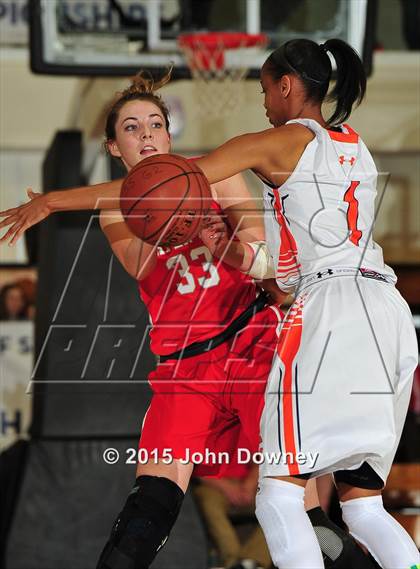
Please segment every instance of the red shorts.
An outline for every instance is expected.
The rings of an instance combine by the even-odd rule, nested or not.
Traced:
[[[150,374],[149,379],[154,394],[145,418],[139,446],[150,456],[155,456],[190,460],[196,465],[194,474],[198,476],[228,476],[230,462],[236,463],[235,456],[238,446],[239,434],[242,429],[248,440],[250,449],[258,449],[260,441],[260,419],[264,403],[265,389],[277,342],[277,329],[281,312],[274,306],[267,306],[255,315],[244,328],[233,337],[214,349],[190,358],[167,361],[158,365],[157,369]],[[217,453],[214,457],[210,452]]]

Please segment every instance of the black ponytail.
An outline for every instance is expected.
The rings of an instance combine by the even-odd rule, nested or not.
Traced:
[[[335,59],[337,68],[336,73],[336,83],[327,98],[330,101],[336,101],[336,107],[334,113],[328,120],[328,124],[333,125],[339,124],[347,120],[350,115],[354,104],[359,105],[363,99],[366,91],[366,76],[362,61],[355,50],[347,43],[339,39],[331,39],[326,41],[323,47],[326,51],[330,52]]]
[[[304,86],[309,99],[321,104],[325,99],[337,102],[333,115],[327,121],[330,126],[340,124],[349,117],[354,103],[359,104],[363,99],[366,89],[366,77],[362,62],[352,47],[342,40],[336,39],[329,40],[322,45],[307,39],[296,39],[287,42],[270,54],[263,66],[264,72],[268,72],[274,80],[279,80],[283,75],[291,73],[298,75]],[[332,74],[331,62],[327,52],[331,53],[337,64],[336,82],[332,92],[327,96],[328,89]]]

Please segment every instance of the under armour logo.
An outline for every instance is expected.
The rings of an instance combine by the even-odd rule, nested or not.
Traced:
[[[333,275],[333,270],[331,269],[327,269],[326,271],[322,272],[321,271],[317,273],[317,278],[320,279],[325,275]]]
[[[339,161],[342,166],[345,162],[351,163],[350,164],[352,167],[356,160],[356,158],[355,157],[351,157],[350,159],[345,158],[344,154],[339,156]]]

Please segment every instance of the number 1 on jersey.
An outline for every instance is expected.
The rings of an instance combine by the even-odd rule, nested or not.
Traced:
[[[344,197],[344,201],[348,203],[347,218],[348,228],[350,232],[349,238],[352,243],[357,246],[359,245],[359,242],[362,236],[362,232],[357,228],[359,202],[355,196],[355,192],[360,183],[359,181],[352,181],[349,187],[346,191]]]

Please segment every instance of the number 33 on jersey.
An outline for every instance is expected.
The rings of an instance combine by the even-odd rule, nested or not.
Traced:
[[[156,266],[150,275],[139,283],[139,289],[142,300],[146,305],[151,317],[152,327],[150,333],[152,351],[157,354],[164,355],[177,351],[192,343],[215,336],[231,323],[237,316],[255,300],[256,286],[252,279],[213,256],[200,239],[197,237],[190,242],[171,248],[159,248]]]
[[[176,268],[181,278],[177,285],[177,289],[180,294],[189,294],[194,292],[198,286],[204,289],[216,286],[220,283],[220,277],[217,266],[213,262],[212,255],[206,246],[202,245],[190,250],[187,250],[184,254],[180,253],[169,257],[166,263],[166,268],[171,269]],[[190,271],[190,266],[196,259],[200,259],[203,272],[202,276],[195,275]]]

